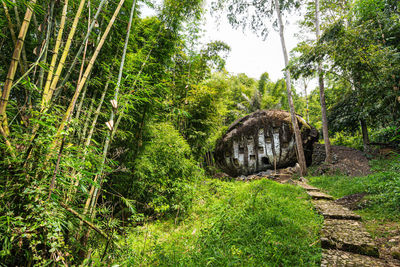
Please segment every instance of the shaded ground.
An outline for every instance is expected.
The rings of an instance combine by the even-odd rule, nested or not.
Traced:
[[[332,146],[333,158],[333,163],[328,165],[324,163],[325,157],[325,148],[323,144],[314,144],[313,159],[312,166],[315,167],[310,169],[310,175],[314,175],[316,176],[325,174],[332,175],[337,174],[341,174],[351,176],[364,176],[370,174],[371,172],[368,160],[363,152],[352,148],[341,146]]]

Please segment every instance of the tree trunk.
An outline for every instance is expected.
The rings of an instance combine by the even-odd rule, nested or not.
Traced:
[[[369,153],[369,142],[370,144],[369,138],[367,125],[365,120],[363,119],[360,120],[362,134],[363,140],[363,144],[364,152]]]
[[[304,91],[306,102],[306,120],[308,124],[310,122],[309,117],[309,101],[307,92],[307,88],[308,86],[305,80],[305,79],[303,80],[304,84]]]
[[[15,46],[6,80],[5,82],[4,89],[1,93],[0,106],[0,126],[2,134],[4,133],[5,139],[9,134],[8,124],[7,120],[6,109],[8,102],[10,93],[15,76],[18,64],[20,60],[21,53],[24,43],[27,32],[33,12],[31,6],[35,4],[37,0],[31,0],[30,4],[27,8],[25,15],[24,20],[21,26],[17,42]]]
[[[321,110],[322,118],[322,128],[324,140],[326,155],[325,162],[327,163],[331,163],[332,159],[331,145],[330,143],[329,136],[327,119],[326,110],[325,91],[324,90],[324,79],[322,69],[322,65],[319,61],[318,65],[318,69],[320,97]],[[315,0],[316,14],[315,22],[316,28],[316,33],[317,41],[319,40],[320,36],[320,29],[319,6],[319,0]]]
[[[290,108],[291,118],[292,123],[295,136],[296,145],[297,151],[297,156],[301,171],[301,175],[306,175],[307,169],[305,157],[303,148],[303,144],[300,131],[298,124],[293,102],[291,88],[291,80],[290,71],[286,68],[286,82],[288,103]],[[285,67],[287,67],[289,62],[284,35],[284,28],[282,20],[280,7],[279,4],[279,0],[275,0],[275,7],[278,19],[279,30],[281,42],[282,49],[285,63]]]

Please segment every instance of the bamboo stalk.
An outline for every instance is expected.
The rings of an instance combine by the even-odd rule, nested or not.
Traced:
[[[87,91],[88,85],[88,83],[86,83],[83,89],[83,90],[80,102],[79,102],[77,110],[75,117],[75,119],[79,119],[80,114],[83,104]],[[90,74],[88,78],[89,80],[90,78]]]
[[[107,91],[110,83],[111,71],[109,77],[110,78],[108,78],[100,100],[100,102],[95,112],[95,113],[90,130],[85,142],[84,147],[84,151],[82,161],[84,161],[86,157],[87,151],[90,144],[91,140],[100,111]],[[71,196],[75,194],[77,190],[80,180],[80,176],[79,178],[80,173],[77,173],[78,177],[75,180],[73,193],[70,194]],[[90,191],[89,195],[93,195],[94,188],[92,187]],[[85,139],[86,129],[82,135],[82,139]],[[85,129],[87,126],[85,122],[85,124]],[[72,198],[68,198],[68,202],[70,199]],[[84,209],[87,210],[87,209],[88,208]]]
[[[28,6],[25,15],[24,20],[21,26],[17,42],[15,46],[6,80],[5,82],[4,89],[1,93],[0,106],[0,126],[5,135],[8,136],[9,134],[8,124],[7,120],[6,109],[8,102],[11,90],[12,85],[15,77],[17,67],[20,60],[21,54],[22,49],[33,12],[30,6]],[[31,0],[30,4],[33,5],[36,3],[36,0]]]
[[[55,187],[56,179],[58,172],[61,159],[64,147],[64,146],[66,139],[66,135],[65,135],[62,141],[62,142],[58,155],[55,169],[54,170],[50,185],[48,198],[50,199],[53,191]]]
[[[89,39],[87,39],[85,43],[83,55],[81,66],[78,79],[78,83],[76,84],[79,84],[81,80],[85,63],[86,59],[86,55],[88,43]],[[89,13],[88,16],[88,29],[87,34],[91,34],[89,33],[90,23],[91,25],[90,20],[91,13],[90,4],[90,0],[88,2]],[[78,115],[77,117],[79,117]]]
[[[121,60],[118,77],[117,83],[114,95],[114,101],[118,101],[120,85],[121,85],[122,76],[126,54],[128,46],[131,28],[134,13],[136,9],[136,0],[134,0],[132,4],[130,15],[124,47],[123,54]],[[103,172],[106,159],[109,147],[111,140],[111,134],[114,130],[112,126],[109,133],[108,132],[103,151],[103,157],[100,170],[99,179],[100,189],[103,182]],[[98,194],[98,188],[96,187],[93,194],[91,208],[92,216],[94,216],[94,212],[92,212],[97,202]],[[109,121],[113,121],[115,114],[114,107],[111,112]]]
[[[48,18],[48,22],[47,29],[46,38],[45,43],[46,41],[47,46],[45,49],[45,53],[43,58],[42,63],[46,63],[48,54],[48,45],[50,38],[51,31],[53,26],[53,22],[54,6],[55,1],[52,1],[51,4],[50,10],[50,14]],[[43,86],[44,72],[44,68],[41,68],[39,74],[39,88],[42,88]]]
[[[68,119],[72,113],[74,109],[76,101],[83,87],[87,80],[88,76],[92,69],[99,53],[105,41],[122,6],[125,0],[120,0],[119,4],[116,9],[97,47],[86,69],[81,81],[78,85],[76,89],[73,97],[68,108],[63,117],[57,132],[55,140],[53,142],[53,148],[55,146],[61,133],[64,129]]]
[[[22,58],[21,63],[22,73],[24,73],[27,68],[27,59],[26,52],[24,47],[22,47]],[[20,27],[21,25],[20,17],[19,16],[18,7],[15,1],[16,0],[12,0],[12,1],[14,4],[14,11],[17,23],[17,26]],[[33,15],[34,17],[34,14]]]
[[[82,143],[85,138],[86,134],[89,124],[90,119],[92,115],[93,107],[94,109],[95,100],[97,96],[97,90],[93,95],[91,100],[90,98],[90,104],[89,109],[86,114],[85,116],[86,118],[84,124],[84,126],[82,132],[79,132],[78,137],[79,135],[79,142]]]
[[[129,103],[129,101],[128,101],[126,102],[125,102],[119,113],[121,113],[120,114],[117,119],[111,135],[111,139],[113,139],[114,136],[121,120],[124,114],[125,110]],[[142,63],[141,68],[136,76],[136,78],[134,82],[133,83],[132,88],[135,86],[138,80],[138,79],[142,72],[147,62],[154,47],[154,45],[150,50],[146,57],[145,61]]]
[[[11,33],[11,37],[14,45],[15,46],[17,42],[17,39],[15,33],[14,26],[12,22],[11,17],[10,15],[6,4],[5,1],[2,1],[4,11],[7,19],[8,25],[8,27]]]
[[[98,17],[104,5],[108,0],[102,0],[99,5],[99,6],[90,26],[84,39],[77,53],[64,78],[59,87],[63,87],[69,78],[75,65],[84,48],[85,44],[89,38],[90,36],[90,34],[96,23]]]
[[[11,36],[14,46],[15,46],[17,42],[16,33],[15,35],[14,23],[13,25],[11,17],[10,15],[6,4],[5,1],[2,1],[4,11],[7,19],[8,25],[8,27],[10,31]],[[19,66],[21,73],[24,73],[24,68],[21,63]]]
[[[37,59],[27,71],[15,82],[13,84],[11,88],[11,89],[18,85],[26,76],[28,76],[31,71],[39,64],[40,60],[43,55],[45,51],[46,50],[42,50],[42,51]],[[46,43],[44,48],[47,48],[47,44]]]
[[[86,0],[81,0],[76,14],[69,34],[64,49],[63,53],[61,57],[52,81],[50,87],[49,91],[48,91],[45,99],[44,100],[44,106],[48,105],[52,97],[58,82],[60,76],[62,71],[72,43],[72,40],[75,34],[80,17],[83,10],[84,6]]]
[[[109,238],[107,234],[106,234],[100,229],[94,225],[94,224],[87,220],[77,212],[63,203],[60,203],[61,206],[65,209],[70,212],[77,217],[80,221],[84,223],[97,232],[105,238],[107,239]]]
[[[110,83],[110,79],[108,79],[106,83],[105,88],[103,92],[101,97],[100,102],[95,112],[95,115],[93,119],[92,124],[89,131],[88,135],[86,139],[85,146],[85,154],[91,142],[91,140],[99,114],[100,114],[101,108],[104,101],[104,99]],[[111,76],[111,71],[109,77],[110,78]]]
[[[46,106],[46,100],[48,97],[48,93],[50,88],[51,82],[53,78],[53,74],[55,67],[59,51],[61,44],[63,32],[64,30],[67,13],[68,5],[68,0],[65,0],[62,13],[59,30],[58,33],[55,46],[54,51],[48,73],[45,86],[43,90],[43,94],[41,104],[41,109],[43,110]]]

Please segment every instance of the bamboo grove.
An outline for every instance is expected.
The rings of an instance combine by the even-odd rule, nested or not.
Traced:
[[[158,17],[139,18],[143,3],[135,1],[80,0],[50,1],[2,1],[1,59],[2,65],[0,76],[5,82],[1,83],[0,118],[0,131],[2,136],[1,185],[1,228],[2,258],[7,265],[58,263],[65,264],[81,262],[90,255],[96,239],[110,247],[116,247],[113,233],[107,230],[115,227],[109,213],[111,209],[100,197],[105,195],[104,186],[116,164],[114,160],[125,149],[123,143],[132,138],[139,139],[145,128],[145,117],[152,117],[156,109],[162,108],[157,102],[169,94],[165,85],[174,73],[172,58],[184,52],[182,31],[185,23],[199,20],[201,11],[200,1],[166,1],[160,6],[149,6],[158,10]],[[114,196],[135,214],[134,205],[123,197],[109,191],[109,197]],[[135,152],[129,156],[135,158]],[[135,146],[140,147],[138,140]]]

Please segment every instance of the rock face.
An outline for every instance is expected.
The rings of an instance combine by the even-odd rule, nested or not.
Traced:
[[[215,154],[215,158],[218,165],[223,171],[232,176],[247,175],[252,174],[270,169],[281,168],[292,166],[297,162],[294,133],[292,129],[291,117],[289,112],[278,110],[260,110],[235,121],[229,128],[226,133],[217,143]],[[316,129],[307,124],[305,120],[297,115],[298,122],[301,132],[307,164],[311,164],[312,156],[313,143],[318,140],[318,133]]]

